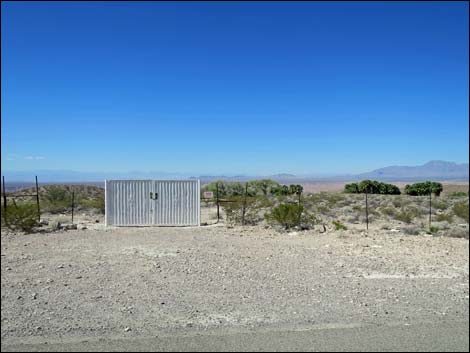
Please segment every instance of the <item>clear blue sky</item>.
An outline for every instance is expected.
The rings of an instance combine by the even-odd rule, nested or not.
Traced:
[[[417,165],[434,159],[469,162],[469,46],[469,8],[467,2],[321,3],[268,2],[264,3],[226,2],[215,3],[89,2],[2,2],[2,98],[1,160],[3,170],[66,169],[81,171],[168,171],[172,172],[261,174],[280,173],[355,173],[389,165]]]

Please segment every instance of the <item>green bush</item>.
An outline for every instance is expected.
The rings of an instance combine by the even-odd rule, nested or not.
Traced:
[[[302,205],[295,204],[289,203],[285,203],[277,206],[271,212],[266,214],[265,217],[268,222],[277,223],[281,225],[286,229],[288,229],[299,225],[302,221],[302,214],[304,209]]]
[[[366,191],[370,194],[382,194],[397,195],[401,194],[400,189],[396,186],[392,184],[383,183],[383,182],[367,180],[362,180],[359,184],[355,183],[347,184],[345,186],[344,192],[349,193],[365,193]]]
[[[72,195],[62,186],[57,185],[45,186],[46,192],[44,196],[41,200],[41,208],[46,211],[48,211],[52,213],[56,213],[63,212],[67,211],[71,206],[72,198],[71,200]]]
[[[432,208],[442,210],[444,210],[448,208],[448,204],[445,202],[444,201],[432,200],[431,205],[432,203]]]
[[[244,196],[247,185],[247,196],[253,197],[256,196],[283,195],[287,195],[291,194],[289,187],[278,183],[270,179],[262,179],[260,180],[252,180],[245,183],[235,182],[217,181],[209,183],[202,188],[202,191],[212,191],[216,197],[218,188],[219,198],[231,198],[239,196]]]
[[[97,209],[100,213],[104,214],[105,212],[105,200],[103,196],[98,196],[98,197],[90,199],[79,199],[76,203],[76,204],[85,208]]]
[[[338,221],[334,221],[332,222],[335,227],[335,230],[347,230],[347,227],[345,225]]]
[[[243,209],[245,206],[245,213],[244,218],[245,224],[255,224],[262,220],[262,215],[259,214],[262,210],[273,206],[273,202],[267,197],[262,196],[252,197],[247,197],[245,202],[245,196],[240,196],[231,198],[232,202],[225,202],[221,204],[226,216],[226,220],[228,224],[243,224]]]
[[[359,193],[358,183],[352,183],[350,184],[346,184],[344,188],[344,192],[347,193]]]
[[[395,217],[396,213],[395,209],[391,207],[386,207],[381,210],[382,214],[392,217]]]
[[[421,215],[420,211],[416,208],[415,207],[411,207],[409,208],[403,209],[399,212],[396,212],[393,216],[393,218],[397,220],[408,224],[412,222],[414,218]]]
[[[38,225],[38,220],[37,205],[33,204],[21,204],[17,205],[16,204],[12,205],[8,205],[6,211],[2,209],[1,217],[1,221],[2,225],[12,230],[21,230],[27,232],[31,232],[34,227]]]
[[[449,197],[454,198],[465,197],[469,195],[469,192],[457,191],[456,192],[452,192],[449,196]]]
[[[430,191],[436,195],[437,196],[439,196],[443,189],[442,183],[427,181],[425,182],[415,183],[411,185],[406,185],[404,190],[406,194],[413,196],[420,196],[429,195]]]
[[[429,229],[429,233],[434,234],[438,232],[439,230],[439,228],[434,226],[431,226]]]
[[[456,203],[453,207],[453,210],[454,214],[461,218],[467,220],[465,221],[469,222],[469,203],[467,202],[458,202],[460,203]]]
[[[453,219],[453,214],[444,213],[436,215],[436,221],[440,222],[445,221],[449,222],[447,223],[452,223]]]

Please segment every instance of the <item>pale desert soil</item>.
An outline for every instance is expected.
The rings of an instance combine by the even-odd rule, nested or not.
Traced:
[[[189,228],[105,228],[103,224],[90,221],[87,229],[28,234],[12,234],[2,230],[1,257],[1,330],[2,344],[30,343],[120,337],[145,337],[174,332],[277,326],[372,324],[454,321],[469,321],[469,244],[467,239],[423,235],[409,236],[400,231],[382,229],[374,224],[366,234],[362,224],[351,225],[347,231],[326,231],[279,232],[263,226],[227,228],[224,224]]]

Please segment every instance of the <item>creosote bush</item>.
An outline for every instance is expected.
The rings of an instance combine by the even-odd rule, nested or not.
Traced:
[[[347,227],[339,221],[334,221],[332,222],[335,227],[335,230],[347,230]]]
[[[453,207],[453,211],[455,215],[461,218],[467,220],[465,221],[469,222],[469,203],[467,202],[458,202],[460,203],[456,203]]]
[[[318,219],[312,214],[306,211],[303,206],[298,204],[292,203],[283,203],[273,208],[271,212],[265,214],[265,219],[270,223],[278,224],[282,226],[286,229],[289,229],[298,226],[305,229],[309,228],[318,222]]]
[[[6,211],[2,208],[1,215],[1,219],[2,227],[4,226],[12,230],[21,230],[25,232],[31,232],[34,227],[38,225],[38,219],[37,206],[33,204],[18,204],[8,205]]]

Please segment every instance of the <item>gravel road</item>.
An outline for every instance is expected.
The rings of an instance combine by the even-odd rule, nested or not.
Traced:
[[[374,229],[367,234],[359,230],[318,232],[314,231],[283,233],[261,227],[243,227],[227,228],[222,225],[195,228],[102,228],[33,234],[9,234],[2,231],[1,258],[1,327],[2,349],[20,344],[57,344],[64,342],[90,340],[139,340],[160,335],[167,336],[208,332],[212,330],[223,332],[246,330],[274,330],[280,327],[314,327],[325,325],[363,325],[379,327],[392,324],[417,326],[424,322],[438,323],[460,322],[468,328],[469,308],[469,244],[467,239],[440,237],[411,236]]]

